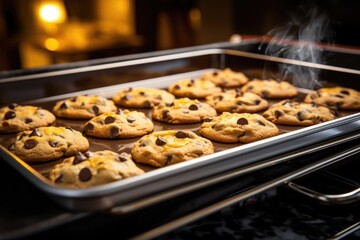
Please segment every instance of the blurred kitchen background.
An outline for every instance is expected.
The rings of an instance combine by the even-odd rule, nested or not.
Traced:
[[[331,21],[331,43],[356,46],[360,47],[360,1],[350,0],[307,1],[297,1],[277,0],[273,1],[259,0],[246,1],[239,0],[88,0],[0,0],[0,41],[1,45],[0,64],[0,71],[47,66],[47,65],[107,57],[184,47],[226,41],[235,33],[243,35],[264,35],[277,26],[292,20],[299,7],[303,9],[316,7],[325,12]]]

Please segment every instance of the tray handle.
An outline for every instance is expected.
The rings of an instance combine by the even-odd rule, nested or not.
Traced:
[[[305,195],[321,201],[323,202],[330,203],[343,204],[352,203],[357,201],[360,200],[360,188],[355,189],[349,192],[338,194],[326,194],[318,192],[309,188],[308,188],[291,181],[286,184],[293,190],[296,191]]]

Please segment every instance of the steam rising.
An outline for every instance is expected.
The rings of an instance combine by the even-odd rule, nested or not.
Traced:
[[[265,51],[266,55],[286,58],[309,62],[325,64],[322,48],[314,45],[313,43],[321,42],[325,40],[329,40],[330,36],[329,32],[330,22],[326,15],[321,13],[316,9],[312,9],[305,14],[302,19],[296,18],[294,17],[291,22],[270,31],[264,38],[271,38]],[[294,65],[281,64],[280,69],[281,78],[284,79],[292,80],[293,85],[304,88],[313,89],[321,86],[321,82],[319,79],[319,69],[314,68],[310,68]],[[294,40],[298,41],[292,45],[287,45]]]

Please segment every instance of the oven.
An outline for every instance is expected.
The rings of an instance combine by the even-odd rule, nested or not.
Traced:
[[[39,164],[27,164],[9,152],[8,148],[14,136],[4,134],[1,138],[1,175],[3,190],[1,202],[0,232],[3,239],[47,237],[45,236],[86,236],[101,237],[115,234],[123,238],[146,239],[156,238],[163,239],[184,238],[246,238],[284,236],[291,238],[302,237],[309,239],[338,238],[354,235],[359,227],[359,208],[356,203],[360,196],[359,191],[360,180],[356,172],[359,157],[360,113],[356,111],[340,111],[338,117],[331,121],[308,127],[279,126],[281,135],[247,144],[216,144],[216,153],[160,169],[148,169],[145,174],[95,188],[83,189],[63,189],[52,185],[45,179],[53,163]],[[360,57],[359,51],[324,46],[314,49],[324,53],[328,60],[326,64],[306,62],[280,56],[268,56],[264,50],[269,43],[254,38],[235,42],[227,42],[163,51],[100,59],[3,73],[0,77],[2,106],[13,102],[27,103],[49,108],[58,100],[82,94],[97,94],[108,98],[123,88],[137,86],[165,88],[171,83],[183,78],[196,77],[205,71],[229,67],[243,72],[251,78],[274,78],[285,77],[282,70],[295,67],[303,77],[309,72],[314,72],[328,84],[360,89],[360,71],[356,65]],[[104,141],[92,140],[91,145],[95,148],[130,150],[133,143],[128,141]],[[75,129],[81,129],[81,122],[58,120],[59,125],[70,125]],[[198,125],[187,125],[182,127],[196,132]],[[310,90],[300,86],[299,91],[303,96]],[[158,123],[157,130],[165,127]]]

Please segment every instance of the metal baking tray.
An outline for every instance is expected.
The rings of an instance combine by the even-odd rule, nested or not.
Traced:
[[[226,144],[214,143],[216,153],[162,168],[156,169],[143,165],[138,165],[147,172],[141,175],[111,183],[85,189],[72,189],[59,187],[49,182],[46,176],[52,166],[62,160],[38,164],[27,164],[6,149],[15,137],[11,134],[0,135],[0,156],[32,183],[61,205],[69,209],[88,211],[95,211],[115,209],[117,213],[124,213],[180,195],[225,179],[226,174],[237,169],[249,168],[247,173],[289,159],[282,157],[289,153],[314,146],[322,142],[347,136],[360,131],[360,113],[351,111],[343,111],[335,120],[307,127],[278,126],[281,131],[281,135],[247,144]],[[202,73],[211,69],[228,67],[243,72],[251,78],[279,77],[279,68],[285,66],[296,66],[304,70],[317,70],[321,79],[328,81],[328,85],[338,85],[356,88],[360,80],[360,71],[357,70],[272,57],[229,49],[206,49],[123,61],[49,72],[12,77],[2,80],[0,84],[5,102],[15,102],[37,105],[50,110],[56,101],[82,94],[94,94],[110,98],[121,89],[140,86],[145,87],[165,88],[179,79],[198,76]],[[133,143],[139,138],[123,140],[103,140],[89,137],[90,150],[110,149],[118,152],[130,150]],[[196,133],[200,124],[172,125],[155,122],[155,130],[166,129],[188,129]],[[58,119],[55,125],[68,125],[80,131],[85,121]],[[34,86],[45,86],[30,96],[22,93],[31,92]],[[83,83],[82,91],[75,91],[79,82]],[[299,87],[300,92],[304,94],[309,90]],[[33,99],[34,94],[42,97]],[[51,89],[50,94],[43,91]],[[43,97],[43,95],[55,95],[50,97]],[[149,117],[150,112],[144,110]]]

